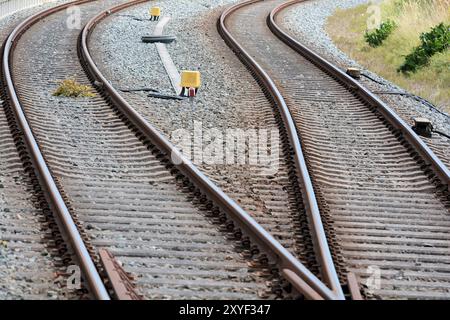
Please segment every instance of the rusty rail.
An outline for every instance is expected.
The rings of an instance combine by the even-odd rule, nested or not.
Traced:
[[[109,295],[81,236],[76,226],[51,173],[43,156],[39,146],[34,136],[23,109],[16,91],[11,69],[14,50],[17,43],[25,31],[33,25],[48,16],[65,9],[72,5],[78,5],[91,1],[89,0],[79,0],[54,7],[50,9],[44,10],[28,18],[16,27],[5,42],[2,59],[2,73],[5,79],[7,93],[9,102],[14,113],[17,123],[21,130],[30,156],[38,178],[45,192],[47,200],[59,219],[74,251],[77,257],[85,279],[88,283],[90,290],[96,299],[106,300],[110,299]]]
[[[104,248],[99,248],[99,253],[100,261],[111,285],[115,294],[116,298],[119,300],[143,300],[143,297],[136,292],[134,284],[132,282],[134,279],[126,272],[115,258],[113,254],[108,250]]]
[[[80,59],[93,79],[99,83],[114,105],[155,145],[170,158],[177,169],[192,182],[216,205],[221,208],[242,231],[271,259],[276,262],[285,278],[300,292],[310,299],[339,299],[343,298],[342,290],[339,285],[335,293],[331,290],[313,274],[263,228],[246,212],[230,198],[195,166],[187,159],[154,127],[145,120],[120,94],[108,81],[96,66],[89,52],[89,37],[97,24],[111,14],[130,6],[144,2],[143,0],[136,0],[104,11],[89,21],[83,30],[80,38],[79,49]],[[336,282],[338,284],[337,276],[335,276]]]
[[[376,108],[397,131],[405,138],[408,143],[414,147],[426,164],[432,167],[434,172],[441,181],[443,185],[447,185],[447,190],[450,190],[450,171],[417,134],[408,126],[406,122],[397,115],[391,108],[365,87],[334,65],[286,33],[275,21],[277,15],[283,10],[292,5],[306,1],[304,0],[293,0],[282,4],[274,9],[268,17],[267,22],[269,27],[273,33],[294,50],[308,59],[320,68],[342,83],[348,88],[355,93],[369,105]]]
[[[241,8],[260,1],[261,0],[250,0],[233,6],[227,9],[221,16],[218,22],[218,26],[219,32],[227,43],[240,57],[247,66],[254,72],[261,82],[263,87],[270,93],[281,113],[293,152],[293,156],[297,173],[298,180],[302,189],[302,194],[312,233],[315,250],[320,266],[321,273],[324,280],[331,288],[332,294],[326,298],[343,299],[344,295],[335,268],[329,248],[313,186],[311,180],[303,154],[300,140],[292,117],[285,101],[282,95],[268,74],[262,68],[245,50],[235,39],[228,30],[226,26],[226,20],[232,13]],[[317,285],[319,280],[315,278],[303,278],[308,284],[314,287]]]

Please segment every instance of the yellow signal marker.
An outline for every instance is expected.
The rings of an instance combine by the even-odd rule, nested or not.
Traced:
[[[151,17],[151,21],[152,19],[156,20],[159,20],[160,14],[161,16],[161,11],[160,7],[154,7],[150,8],[149,12]]]
[[[181,82],[180,86],[186,88],[199,88],[201,84],[201,80],[200,73],[199,71],[189,71],[185,70],[181,72]]]

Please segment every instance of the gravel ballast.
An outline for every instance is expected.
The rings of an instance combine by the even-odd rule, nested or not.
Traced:
[[[213,128],[218,135],[225,135],[228,129],[232,131],[254,129],[264,129],[270,137],[274,131],[281,136],[272,105],[266,98],[256,81],[218,34],[216,22],[226,6],[237,1],[207,1],[203,0],[194,2],[180,1],[155,2],[151,5],[160,5],[163,16],[170,15],[171,19],[165,29],[163,34],[177,37],[177,41],[167,46],[173,60],[179,70],[197,70],[201,72],[202,85],[196,98],[182,101],[158,99],[147,97],[147,92],[122,93],[124,98],[153,125],[176,144],[172,133],[182,128],[192,139],[195,122],[205,131]],[[301,248],[305,242],[300,232],[293,238],[296,229],[295,222],[305,218],[300,216],[297,201],[288,172],[290,168],[283,151],[281,138],[275,145],[271,144],[271,152],[279,155],[270,158],[276,162],[273,167],[276,171],[260,173],[264,168],[260,162],[256,165],[236,163],[232,164],[199,162],[194,158],[194,162],[205,174],[279,240],[288,249],[301,259],[312,252]],[[93,59],[107,79],[117,88],[125,89],[142,88],[151,88],[167,94],[175,94],[158,55],[154,44],[141,43],[141,35],[151,35],[157,23],[141,20],[147,18],[148,5],[140,5],[110,17],[99,24],[93,32],[90,46]],[[205,134],[204,140],[212,139]]]
[[[0,300],[31,299],[78,299],[78,294],[66,287],[66,276],[61,276],[67,270],[55,264],[55,256],[52,252],[53,247],[49,246],[43,237],[48,228],[42,220],[43,213],[38,202],[28,175],[24,170],[9,127],[3,105],[0,99],[0,240]],[[68,1],[58,1],[17,12],[0,20],[0,42],[4,41],[13,28],[27,17],[46,8],[58,5]]]
[[[344,0],[340,1],[326,0],[312,0],[292,6],[284,11],[280,17],[283,27],[301,42],[335,64],[344,69],[350,66],[362,68],[363,72],[375,80],[375,81],[362,77],[361,82],[371,90],[375,92],[398,92],[407,93],[405,90],[372,72],[367,70],[338,49],[324,29],[328,17],[332,15],[338,8],[344,9],[367,3],[367,0]],[[425,117],[431,120],[435,129],[444,133],[450,136],[450,119],[449,115],[433,108],[428,105],[410,97],[397,95],[379,94],[379,97],[398,113],[406,122],[413,126],[413,117]],[[422,138],[441,159],[450,167],[450,140],[435,133],[432,138]]]

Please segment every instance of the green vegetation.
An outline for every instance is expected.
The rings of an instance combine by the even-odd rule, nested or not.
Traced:
[[[60,84],[56,91],[52,94],[55,96],[74,97],[95,97],[95,93],[93,92],[91,87],[86,85],[82,85],[72,79],[65,79],[67,80],[60,81]]]
[[[442,52],[448,48],[450,44],[450,25],[445,25],[444,23],[440,23],[439,25],[433,28],[430,32],[426,33],[422,33],[420,37],[421,43],[418,47],[415,48],[413,52],[405,57],[405,62],[399,67],[398,71],[405,73],[412,72],[416,72],[420,68],[428,64],[429,61],[432,56],[437,53]]]
[[[380,46],[373,47],[367,43],[364,36],[367,29],[367,22],[371,15],[367,12],[370,4],[344,10],[338,10],[328,19],[326,28],[328,33],[338,47],[350,57],[358,62],[366,68],[373,71],[387,79],[406,89],[431,101],[450,113],[450,48],[445,49],[429,57],[428,62],[415,73],[411,72],[405,73],[396,71],[406,62],[406,57],[422,44],[421,33],[428,33],[442,23],[447,26],[450,24],[450,0],[384,0],[380,5],[382,21],[393,21],[396,27]],[[428,42],[429,38],[423,39]]]
[[[381,45],[385,39],[389,38],[388,37],[392,32],[395,28],[396,26],[394,22],[390,20],[387,21],[382,23],[381,23],[379,27],[372,31],[366,31],[364,35],[366,41],[369,45],[373,47],[377,47]]]

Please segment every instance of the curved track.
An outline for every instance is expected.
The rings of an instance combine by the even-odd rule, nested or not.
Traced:
[[[3,72],[0,76],[0,213],[0,299],[77,299],[82,297],[86,292],[69,290],[66,285],[68,281],[67,268],[71,265],[75,264],[58,228],[54,218],[32,168],[22,135],[15,121],[13,112],[9,106],[5,92]],[[16,25],[20,23],[20,17],[26,15],[21,13],[1,21],[0,40],[2,45]]]
[[[299,292],[309,299],[343,299],[342,288],[348,272],[355,272],[366,286],[364,292],[368,298],[444,298],[449,296],[450,278],[448,267],[450,239],[446,230],[450,226],[448,185],[449,171],[415,134],[385,105],[364,88],[286,34],[277,24],[277,13],[289,6],[280,1],[249,1],[234,6],[224,12],[218,24],[220,33],[245,63],[273,104],[284,130],[285,154],[292,156],[288,170],[299,199],[295,201],[299,214],[307,216],[308,226],[299,232],[310,232],[316,261],[308,261],[311,252],[299,253],[291,248],[291,241],[282,235],[273,236],[276,221],[288,221],[249,215],[179,152],[122,97],[97,68],[89,51],[91,33],[97,24],[110,14],[146,1],[140,0],[128,2],[112,1],[75,1],[83,11],[81,25],[86,24],[84,30],[70,27],[65,5],[48,10],[25,21],[12,32],[3,49],[2,74],[5,117],[0,119],[10,130],[0,131],[0,143],[9,151],[2,155],[10,165],[0,167],[1,187],[26,193],[34,187],[33,197],[24,201],[26,209],[40,216],[40,228],[27,235],[30,226],[15,218],[5,217],[6,230],[19,230],[19,235],[5,235],[8,241],[37,241],[40,229],[54,237],[50,244],[52,254],[43,262],[58,272],[74,262],[80,264],[92,295],[100,299],[110,299],[105,284],[111,265],[102,248],[108,248],[123,264],[123,269],[134,274],[137,291],[146,298],[250,299],[267,298],[297,298]],[[95,98],[57,98],[52,95],[58,81],[70,78],[94,87]],[[111,282],[117,298],[138,298],[130,287],[116,289],[117,282]],[[48,244],[31,245],[31,256]],[[16,213],[21,210],[21,199],[12,199]],[[350,281],[350,292],[357,298],[355,281]],[[319,272],[307,270],[317,262]]]
[[[72,244],[95,296],[104,299],[109,298],[96,269],[101,269],[97,253],[100,247],[109,248],[123,263],[124,269],[137,275],[136,282],[139,292],[147,298],[234,298],[291,297],[284,289],[280,274],[308,298],[338,298],[342,296],[331,291],[235,203],[188,161],[182,158],[173,146],[127,104],[99,73],[89,54],[87,40],[91,27],[112,11],[108,10],[89,21],[80,38],[79,30],[69,27],[67,14],[62,6],[27,20],[14,31],[6,44],[3,63],[9,99],[16,118],[24,133],[33,162],[51,204],[61,220]],[[58,98],[51,96],[59,80],[71,78],[83,84],[96,80],[96,96],[92,98]],[[103,9],[119,1],[79,1],[83,23]],[[111,10],[116,11],[141,1],[132,1]],[[182,163],[171,164],[173,156]],[[84,67],[92,78],[87,77]]]
[[[277,101],[278,107],[285,103],[294,121],[314,186],[322,216],[334,232],[335,242],[342,254],[341,266],[358,274],[362,283],[369,285],[365,290],[367,297],[390,298],[444,298],[449,296],[450,278],[448,267],[450,241],[447,230],[450,221],[448,191],[449,171],[441,162],[409,128],[379,100],[328,63],[322,60],[280,30],[276,22],[276,13],[284,7],[273,10],[284,1],[250,1],[227,10],[222,17],[222,24],[236,43],[232,46],[247,64],[265,89],[273,96],[278,95],[266,80],[261,82],[261,71],[248,62],[250,57],[274,84],[282,97],[282,101]],[[230,36],[224,38],[230,43]]]
[[[43,192],[42,198],[47,200],[53,213],[52,219],[54,219],[53,228],[58,225],[62,238],[53,240],[61,243],[63,238],[65,244],[69,245],[71,250],[76,257],[75,267],[81,268],[84,278],[87,282],[87,286],[93,297],[100,299],[111,299],[99,272],[100,266],[95,262],[96,258],[88,239],[84,234],[75,213],[71,212],[70,205],[64,193],[60,188],[60,183],[58,177],[54,176],[42,152],[42,145],[36,139],[36,128],[40,128],[46,134],[51,127],[41,127],[46,122],[38,123],[35,128],[31,128],[30,114],[26,114],[25,104],[33,108],[36,100],[32,100],[32,95],[21,96],[16,87],[17,83],[12,71],[16,60],[14,55],[17,45],[24,44],[19,40],[25,35],[30,35],[30,30],[42,21],[59,13],[64,13],[64,20],[60,21],[68,28],[75,29],[69,22],[70,18],[70,11],[63,11],[73,5],[80,6],[89,2],[85,0],[63,4],[40,12],[26,19],[13,30],[4,44],[2,54],[2,73],[5,85],[5,96],[7,103],[6,108],[11,113],[10,126],[17,129],[23,146],[23,155],[27,165],[34,169],[34,173],[38,178],[35,182]],[[28,56],[28,52],[26,48],[18,65],[27,66],[25,61],[32,62],[32,55]],[[29,69],[28,82],[34,84],[33,80],[41,80],[36,78],[36,73],[33,64]],[[24,89],[29,94],[32,90],[44,88],[37,86],[32,86]],[[48,78],[39,83],[42,85],[58,72],[48,74]],[[40,94],[45,95],[50,93],[42,90]],[[40,49],[46,49],[47,42]],[[28,99],[26,103],[22,103],[22,99]],[[49,55],[58,53],[54,51]],[[51,59],[46,62],[51,64]],[[44,71],[45,67],[38,71]],[[52,32],[47,33],[53,36]]]

